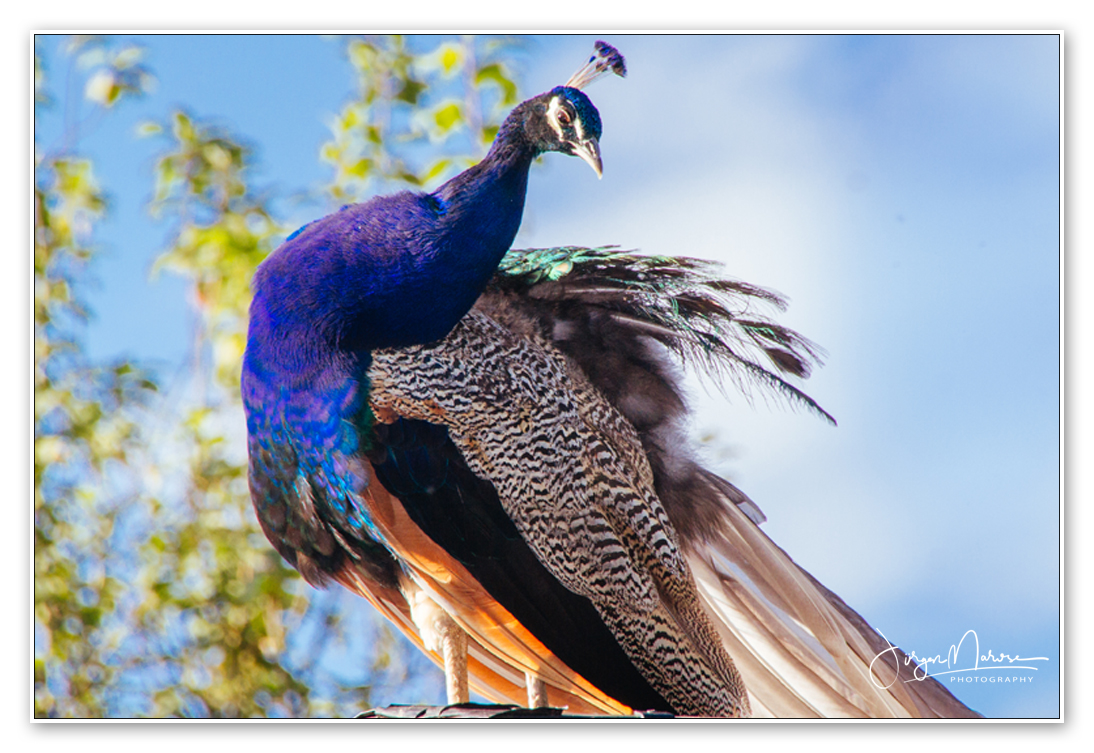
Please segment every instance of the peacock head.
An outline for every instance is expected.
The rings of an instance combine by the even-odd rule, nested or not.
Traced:
[[[523,127],[526,136],[530,138],[536,150],[540,152],[553,151],[580,157],[593,168],[599,178],[603,175],[599,143],[602,132],[602,125],[598,110],[581,90],[595,80],[608,73],[625,76],[626,70],[623,57],[613,46],[597,40],[594,54],[566,83],[528,101],[523,113]]]
[[[532,130],[538,151],[554,151],[580,157],[594,169],[598,176],[602,176],[602,165],[599,142],[602,132],[602,125],[598,111],[586,95],[575,87],[559,86],[537,98],[534,120],[526,122],[526,128]]]

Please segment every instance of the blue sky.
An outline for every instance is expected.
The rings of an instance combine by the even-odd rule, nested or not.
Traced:
[[[604,178],[599,182],[581,161],[549,156],[532,177],[519,245],[606,244],[717,259],[731,276],[776,289],[792,300],[783,320],[827,349],[828,361],[803,387],[841,422],[837,429],[777,404],[728,395],[692,380],[696,430],[717,433],[712,465],[744,489],[769,516],[764,530],[792,556],[896,643],[921,656],[944,654],[968,630],[976,630],[983,650],[1050,658],[1027,685],[949,684],[961,699],[989,716],[1055,716],[1058,711],[1060,446],[1059,45],[1055,36],[797,36],[607,36],[628,58],[629,77],[598,82],[588,91],[603,117]],[[316,157],[327,132],[324,122],[351,92],[352,79],[337,42],[317,37],[139,37],[160,83],[155,94],[119,112],[85,142],[112,197],[112,214],[101,235],[109,254],[100,262],[89,346],[97,356],[128,354],[174,368],[186,352],[187,322],[181,283],[166,276],[149,281],[148,268],[166,235],[145,213],[157,143],[132,137],[135,124],[184,105],[197,116],[217,118],[258,147],[258,182],[291,192],[319,184],[327,176]],[[593,37],[537,37],[522,58],[524,96],[564,81],[591,48]],[[316,209],[287,208],[288,225],[314,219]],[[53,120],[37,124],[48,145]]]

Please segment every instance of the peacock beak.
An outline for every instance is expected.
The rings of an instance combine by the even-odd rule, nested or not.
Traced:
[[[571,142],[572,153],[581,158],[593,168],[599,178],[602,178],[602,163],[598,140],[591,136],[580,141]]]

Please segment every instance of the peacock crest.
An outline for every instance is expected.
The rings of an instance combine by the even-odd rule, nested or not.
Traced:
[[[565,86],[582,89],[601,77],[609,73],[614,73],[621,77],[626,77],[626,67],[624,57],[615,47],[601,40],[596,40],[594,53],[584,65],[566,82]]]

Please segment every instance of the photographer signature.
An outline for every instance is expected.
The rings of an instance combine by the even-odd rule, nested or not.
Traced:
[[[905,682],[921,681],[931,677],[962,672],[971,672],[1006,669],[1026,669],[1035,670],[1039,668],[1025,663],[1040,661],[1049,661],[1048,657],[1024,657],[1002,653],[997,655],[990,648],[985,654],[981,654],[979,640],[975,630],[969,629],[957,644],[951,646],[944,658],[940,653],[934,656],[920,657],[913,651],[904,655],[903,664],[914,663],[913,677]],[[889,648],[876,655],[870,665],[871,679],[877,687],[884,689],[895,683],[898,675],[888,684],[881,684],[874,671],[875,664],[884,656],[891,654],[896,661],[900,663],[900,651],[883,636]],[[946,668],[942,671],[930,671],[933,665]],[[966,657],[964,667],[957,663],[962,656]],[[969,653],[973,654],[971,666],[967,666]],[[971,637],[968,647],[964,643]]]

